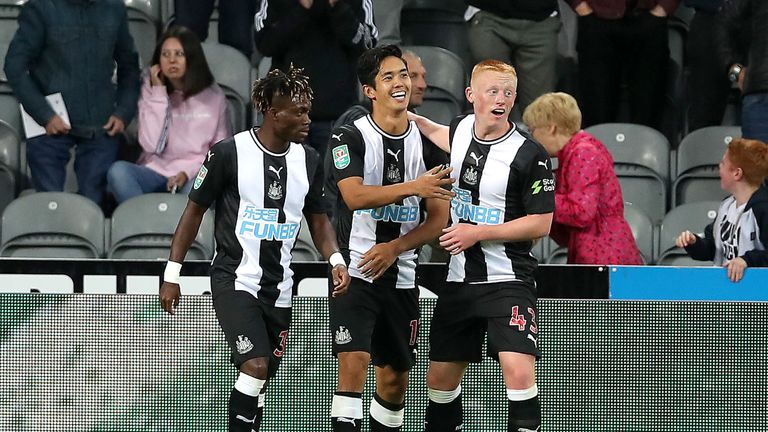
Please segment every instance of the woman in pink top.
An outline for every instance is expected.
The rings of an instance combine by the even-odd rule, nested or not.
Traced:
[[[200,43],[196,35],[184,27],[171,27],[161,38],[153,55],[151,68],[144,78],[138,108],[138,139],[143,152],[136,164],[118,160],[111,166],[107,174],[108,188],[118,203],[139,195],[147,193],[179,190],[185,193],[190,190],[195,175],[211,146],[230,135],[229,119],[227,115],[225,95],[215,82],[206,60]]]
[[[564,93],[548,93],[537,98],[525,111],[523,118],[534,138],[542,144],[551,156],[557,156],[560,166],[555,172],[555,213],[550,235],[557,243],[568,247],[568,264],[597,264],[638,265],[643,263],[629,226],[624,217],[624,206],[620,185],[614,171],[612,156],[600,141],[581,129],[581,113],[574,98]]]

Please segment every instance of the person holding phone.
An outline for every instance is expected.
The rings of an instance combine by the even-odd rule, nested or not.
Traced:
[[[148,193],[180,190],[186,194],[192,186],[192,179],[213,145],[231,134],[224,93],[214,80],[197,36],[186,27],[176,26],[166,31],[160,39],[152,58],[152,65],[144,76],[138,107],[138,140],[143,152],[136,164],[119,160],[110,167],[107,175],[108,187],[118,204],[138,195]]]

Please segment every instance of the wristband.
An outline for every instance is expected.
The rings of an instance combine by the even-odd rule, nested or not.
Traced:
[[[175,284],[179,284],[180,280],[180,271],[182,267],[181,263],[174,262],[172,261],[168,261],[165,269],[163,278],[164,282],[174,283]]]
[[[335,252],[330,256],[328,261],[332,268],[338,265],[342,265],[346,267],[346,263],[343,257],[340,252]]]

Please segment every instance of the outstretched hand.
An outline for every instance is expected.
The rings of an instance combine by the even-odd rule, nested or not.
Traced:
[[[438,166],[426,172],[413,181],[414,193],[412,194],[422,198],[435,198],[449,200],[455,196],[454,192],[442,188],[445,186],[451,185],[455,180],[449,176],[453,169],[450,167]]]

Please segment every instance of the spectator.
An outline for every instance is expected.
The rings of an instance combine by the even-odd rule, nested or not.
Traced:
[[[526,106],[541,94],[553,91],[557,82],[556,67],[558,40],[558,33],[561,26],[557,0],[467,0],[468,4],[479,10],[470,18],[468,33],[470,48],[477,63],[490,58],[512,64],[518,72],[518,94],[514,117],[519,119]]]
[[[146,193],[181,190],[185,195],[191,188],[193,179],[211,146],[230,135],[229,120],[226,111],[225,95],[215,82],[204,55],[200,42],[195,34],[185,27],[171,27],[161,38],[153,54],[151,67],[144,78],[138,107],[139,115],[139,143],[144,151],[137,164],[124,161],[114,162],[108,173],[108,188],[119,204],[133,197]]]
[[[695,14],[691,21],[687,39],[688,89],[688,129],[691,131],[709,126],[716,126],[722,123],[731,87],[727,74],[723,73],[723,62],[718,52],[715,34],[712,30],[717,24],[723,0],[685,0],[686,5],[695,9]]]
[[[306,143],[316,149],[322,157],[325,153],[333,123],[343,112],[358,100],[356,69],[356,60],[363,51],[374,46],[377,38],[377,31],[373,23],[371,0],[275,0],[268,2],[264,0],[255,17],[256,33],[255,37],[257,49],[263,54],[272,57],[272,67],[286,70],[292,64],[303,69],[308,76],[315,96],[311,113],[312,122]]]
[[[736,139],[730,142],[720,164],[719,169],[721,188],[732,195],[722,202],[713,223],[706,227],[704,239],[689,231],[682,232],[675,242],[677,246],[685,249],[692,258],[698,260],[712,260],[716,266],[726,267],[728,278],[735,283],[742,279],[746,267],[768,267],[768,252],[765,248],[768,244],[768,189],[759,187],[768,174],[768,148],[764,142],[745,139]]]
[[[259,0],[223,0],[218,2],[218,41],[223,44],[229,45],[240,51],[250,60],[253,52],[253,19]],[[174,25],[185,26],[197,35],[200,41],[204,41],[208,38],[209,22],[217,0],[175,0],[175,14]]]
[[[617,121],[621,91],[622,76],[626,76],[629,98],[629,121],[660,129],[667,79],[667,66],[669,59],[667,17],[676,10],[680,0],[569,0],[578,16],[578,35],[577,46],[579,66],[580,96],[584,117],[584,126]]]
[[[743,95],[742,106],[742,136],[746,138],[768,142],[768,3],[764,0],[725,0],[720,24],[716,28],[718,33],[720,52],[725,64],[722,70],[727,70],[730,81],[737,84]],[[751,35],[746,46],[740,46],[739,41],[746,40],[738,36],[746,28]],[[745,58],[740,52],[748,53]]]
[[[125,4],[120,0],[30,0],[23,7],[18,20],[18,29],[9,47],[5,62],[5,73],[17,98],[36,122],[45,126],[46,134],[27,139],[27,159],[36,191],[63,191],[71,148],[76,150],[75,168],[80,194],[100,204],[105,191],[107,170],[116,158],[120,135],[135,113],[140,83],[137,52],[129,32]],[[61,92],[71,124],[66,124],[47,102],[44,96]],[[117,88],[111,81],[117,63]]]
[[[526,110],[523,118],[534,138],[545,147],[550,156],[559,157],[559,167],[555,172],[555,213],[550,235],[558,244],[568,246],[568,264],[627,265],[642,265],[640,254],[630,228],[624,217],[624,206],[620,185],[613,168],[613,161],[609,152],[597,138],[580,129],[582,116],[575,99],[566,93],[548,93],[537,98]]]

